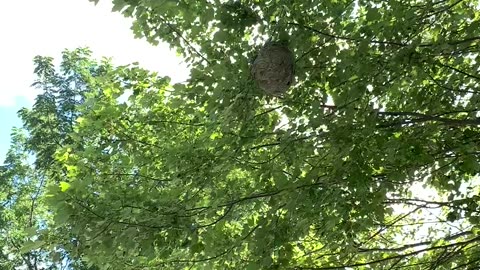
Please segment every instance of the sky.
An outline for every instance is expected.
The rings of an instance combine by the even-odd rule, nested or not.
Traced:
[[[37,55],[49,56],[59,59],[63,50],[86,46],[92,50],[95,57],[99,59],[103,56],[112,57],[113,63],[120,65],[137,62],[143,67],[156,72],[163,76],[170,76],[173,82],[180,82],[186,80],[189,73],[186,65],[165,43],[154,47],[142,39],[135,39],[130,29],[131,21],[119,13],[111,13],[111,0],[101,0],[97,6],[87,0],[13,0],[3,2],[0,11],[0,77],[1,81],[0,90],[0,164],[2,164],[10,143],[10,134],[13,126],[21,127],[21,123],[16,114],[21,107],[30,107],[33,103],[38,91],[30,87],[35,78],[33,72],[33,58]]]

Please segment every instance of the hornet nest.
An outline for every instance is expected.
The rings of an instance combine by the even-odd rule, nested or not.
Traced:
[[[273,96],[280,97],[284,94],[293,83],[294,75],[294,58],[293,54],[288,47],[280,43],[268,42],[262,47],[252,65],[251,72],[253,78],[261,89],[266,93]]]

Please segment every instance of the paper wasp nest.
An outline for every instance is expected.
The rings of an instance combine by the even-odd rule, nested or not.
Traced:
[[[287,48],[289,47],[276,43],[267,43],[259,52],[253,63],[251,70],[252,75],[258,86],[268,94],[279,97],[283,95],[293,83],[294,75],[294,57],[292,52]]]

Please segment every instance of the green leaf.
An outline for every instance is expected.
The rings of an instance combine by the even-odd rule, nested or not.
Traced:
[[[205,247],[202,242],[198,242],[194,244],[190,247],[191,252],[194,254],[202,252],[205,248]]]
[[[68,184],[70,183],[64,182],[63,181],[59,183],[59,186],[62,192],[66,192],[70,187],[72,185]]]
[[[124,0],[114,0],[113,3],[112,12],[118,12],[122,10],[127,4]],[[99,0],[95,0],[93,1],[97,1],[96,4]]]
[[[29,236],[34,236],[37,232],[37,228],[35,227],[30,227],[28,228],[27,228],[23,231]]]
[[[21,247],[20,252],[23,253],[27,253],[37,249],[43,246],[46,243],[43,241],[28,241]]]
[[[213,42],[220,42],[218,43],[224,42],[228,39],[229,35],[228,33],[222,30],[220,30],[215,33],[213,38]]]

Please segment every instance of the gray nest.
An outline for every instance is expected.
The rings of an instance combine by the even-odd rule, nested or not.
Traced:
[[[289,50],[287,46],[276,43],[267,43],[260,51],[253,63],[251,70],[252,75],[258,86],[269,95],[280,97],[284,94],[293,83],[294,75],[294,58],[293,53]]]

